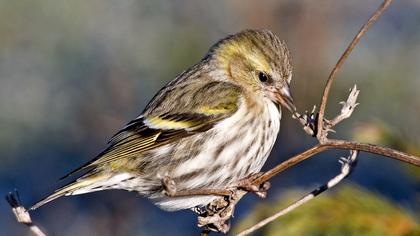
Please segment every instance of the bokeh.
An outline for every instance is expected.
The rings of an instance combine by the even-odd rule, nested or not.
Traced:
[[[294,69],[292,89],[299,111],[309,110],[319,102],[326,77],[345,47],[363,23],[380,4],[380,0],[356,1],[310,1],[278,0],[188,1],[124,0],[60,1],[0,0],[0,193],[4,195],[15,188],[19,190],[23,202],[27,207],[61,185],[57,180],[66,173],[86,162],[100,152],[110,137],[127,122],[137,116],[152,97],[165,83],[202,58],[211,45],[226,35],[248,28],[268,28],[286,41],[292,54]],[[356,83],[361,90],[359,105],[351,118],[340,125],[332,136],[385,145],[415,154],[420,154],[420,0],[396,1],[361,41],[346,63],[333,87],[327,113],[332,116],[340,110],[338,102],[346,98],[349,89]],[[196,220],[191,211],[164,212],[136,194],[123,191],[105,191],[84,195],[61,198],[32,213],[33,220],[53,235],[197,235]],[[358,168],[337,189],[343,188],[350,183],[384,199],[418,222],[420,215],[420,170],[390,159],[361,153]],[[338,157],[347,153],[331,151],[320,155],[282,173],[272,180],[272,188],[266,201],[250,194],[238,206],[234,224],[252,213],[256,204],[269,204],[285,195],[289,189],[308,191],[322,183],[339,171]],[[278,141],[266,165],[265,170],[316,143],[301,130],[300,125],[285,111]],[[28,235],[28,229],[16,222],[6,201],[0,201],[0,235]],[[354,194],[345,199],[361,202],[365,194]],[[351,221],[353,214],[344,219]]]

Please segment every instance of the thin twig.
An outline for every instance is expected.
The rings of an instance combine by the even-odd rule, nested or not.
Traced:
[[[347,101],[343,101],[339,103],[342,105],[342,108],[339,115],[338,115],[329,121],[326,125],[326,126],[325,130],[329,131],[328,130],[340,123],[344,120],[349,118],[352,114],[354,110],[359,104],[358,102],[357,104],[357,100],[360,90],[358,90],[356,85],[355,84],[351,90],[350,88],[350,93],[348,97]]]
[[[255,180],[255,184],[260,184],[267,181],[279,173],[315,155],[330,149],[355,150],[381,155],[420,167],[420,157],[419,157],[399,151],[389,148],[379,146],[371,144],[361,143],[343,140],[333,140],[329,139],[327,143],[317,145],[307,150],[292,157],[266,172],[261,176]]]
[[[385,0],[375,12],[369,19],[362,27],[344,52],[331,72],[326,83],[322,97],[319,109],[318,122],[317,124],[318,130],[317,138],[321,143],[326,142],[326,135],[323,133],[327,132],[323,129],[324,125],[324,117],[326,106],[328,100],[329,94],[332,84],[335,79],[338,72],[354,48],[358,43],[363,35],[367,32],[369,28],[383,13],[389,6],[393,0]]]
[[[261,228],[269,223],[286,214],[290,212],[313,199],[320,194],[333,187],[336,185],[349,175],[356,164],[358,152],[356,151],[351,151],[349,157],[345,158],[341,158],[339,162],[342,164],[341,171],[338,175],[331,179],[325,184],[319,187],[292,204],[273,215],[268,217],[254,225],[245,230],[244,230],[237,234],[237,236],[242,236],[247,235]]]
[[[31,217],[29,213],[21,204],[20,198],[18,193],[16,190],[12,192],[10,192],[6,195],[6,199],[12,208],[12,210],[18,222],[24,224],[29,227],[30,231],[36,236],[46,236],[46,234],[36,225],[32,222]]]

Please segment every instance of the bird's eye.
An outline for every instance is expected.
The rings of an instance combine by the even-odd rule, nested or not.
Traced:
[[[260,71],[259,73],[258,71],[258,77],[261,82],[266,83],[270,83],[271,79],[270,76],[265,73]]]

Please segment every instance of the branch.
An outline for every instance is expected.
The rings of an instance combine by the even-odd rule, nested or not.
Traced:
[[[350,91],[350,93],[346,101],[339,102],[342,106],[341,112],[335,117],[331,120],[326,120],[324,117],[323,130],[324,130],[322,138],[326,140],[329,132],[335,131],[331,129],[344,120],[350,117],[355,108],[360,104],[356,102],[360,91],[358,90],[355,84]],[[318,118],[316,113],[316,106],[314,106],[311,113],[306,110],[304,115],[300,115],[296,110],[292,116],[293,119],[297,119],[303,126],[303,130],[308,134],[315,137],[317,133],[318,128],[317,127],[317,120]],[[317,136],[318,140],[321,139]]]
[[[267,181],[279,173],[317,154],[331,149],[354,150],[362,151],[376,154],[388,157],[399,160],[406,163],[412,164],[416,166],[420,167],[420,157],[419,157],[399,151],[389,148],[379,146],[371,144],[359,143],[350,141],[342,140],[328,140],[328,142],[323,144],[319,144],[283,162],[265,173],[255,180],[255,184],[259,184],[263,183]]]
[[[344,52],[331,72],[329,76],[326,84],[324,90],[321,100],[317,126],[319,129],[317,135],[318,140],[322,143],[326,141],[326,136],[325,132],[328,132],[323,129],[324,125],[324,116],[327,102],[332,84],[335,79],[338,72],[354,48],[358,43],[363,35],[367,32],[369,28],[383,13],[389,6],[393,0],[385,0],[375,12],[369,19],[362,27]]]
[[[12,192],[10,192],[6,195],[6,199],[12,208],[12,210],[18,222],[24,224],[29,227],[30,231],[36,236],[46,236],[46,235],[37,225],[33,224],[29,213],[21,204],[20,198],[18,193],[16,190]]]
[[[349,175],[357,163],[356,159],[357,159],[358,151],[351,151],[349,157],[345,158],[341,158],[339,162],[342,164],[340,173],[325,184],[319,187],[303,197],[291,205],[287,207],[273,215],[263,220],[251,227],[239,233],[237,236],[242,236],[247,235],[261,228],[269,223],[286,214],[290,212],[313,199],[320,194],[333,187],[336,185]]]

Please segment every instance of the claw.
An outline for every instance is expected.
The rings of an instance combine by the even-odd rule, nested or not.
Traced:
[[[267,195],[267,191],[271,186],[272,185],[268,182],[264,182],[263,184],[259,185],[254,184],[253,181],[262,175],[263,173],[260,172],[260,173],[253,174],[245,178],[239,182],[238,187],[238,188],[246,191],[255,193],[258,196],[262,198],[265,198]]]

